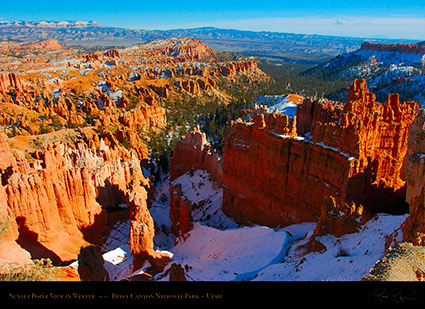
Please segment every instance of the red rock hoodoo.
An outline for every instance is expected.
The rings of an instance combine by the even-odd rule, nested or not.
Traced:
[[[170,186],[170,212],[171,228],[174,235],[179,236],[184,235],[192,229],[192,205],[191,201],[184,197],[182,191],[181,185]]]
[[[305,99],[293,120],[279,113],[270,113],[259,110],[255,111],[253,122],[236,122],[225,138],[223,165],[223,211],[240,222],[261,224],[271,226],[281,226],[308,221],[317,221],[321,214],[322,205],[330,197],[334,197],[337,203],[342,205],[355,203],[363,206],[364,213],[373,213],[382,211],[398,212],[404,203],[405,193],[405,183],[401,178],[401,169],[407,149],[407,140],[409,127],[417,115],[418,105],[414,102],[399,103],[399,95],[390,95],[387,102],[383,104],[375,101],[375,95],[368,91],[365,80],[356,80],[350,90],[346,104],[320,99]]]
[[[129,193],[128,198],[130,206],[130,247],[133,257],[133,269],[135,270],[139,269],[143,266],[145,261],[149,261],[152,266],[157,270],[162,270],[166,264],[172,259],[168,252],[158,252],[154,250],[153,238],[155,233],[154,224],[153,220],[147,207],[147,194],[145,189],[136,182],[132,184],[132,191]]]
[[[18,75],[14,73],[0,73],[0,92],[6,92],[13,88],[18,90],[22,90],[24,84]]]
[[[195,127],[193,131],[188,133],[180,140],[176,143],[171,161],[170,162],[170,179],[171,181],[191,170],[203,169],[208,171],[211,175],[213,180],[220,186],[222,185],[223,174],[222,161],[222,157],[211,146],[207,141],[205,133],[201,132],[198,127]]]
[[[113,149],[105,145],[103,140],[89,143],[86,139],[96,136],[90,129],[80,130],[82,137],[80,141],[73,143],[58,142],[51,144],[40,151],[36,151],[30,154],[18,150],[15,145],[21,141],[21,136],[9,140],[4,133],[0,133],[0,162],[1,182],[0,189],[2,213],[6,213],[11,221],[11,235],[21,247],[30,252],[33,258],[48,257],[57,262],[75,259],[81,247],[87,244],[91,235],[107,232],[106,217],[105,210],[116,207],[120,203],[128,202],[131,208],[135,203],[149,214],[146,205],[146,189],[148,182],[143,176],[136,153],[117,147]],[[153,239],[137,247],[136,253],[145,252],[153,252]],[[145,215],[138,223],[153,227],[152,217]],[[22,142],[27,145],[35,142],[30,138]],[[49,137],[53,140],[55,136],[65,132],[58,132]],[[142,195],[142,200],[135,198],[136,193]],[[9,147],[9,143],[14,143],[14,152]],[[72,129],[67,134],[77,134]],[[154,238],[151,233],[143,236]],[[7,259],[3,252],[1,257]],[[129,158],[125,161],[121,156]]]

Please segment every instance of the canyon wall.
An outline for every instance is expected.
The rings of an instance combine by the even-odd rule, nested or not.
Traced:
[[[355,158],[355,165],[350,173],[347,188],[347,201],[353,201],[364,206],[366,212],[387,212],[398,213],[397,207],[402,207],[405,196],[405,182],[401,177],[401,169],[408,145],[407,141],[408,137],[409,127],[417,115],[418,105],[414,102],[401,103],[398,95],[389,95],[387,100],[384,104],[376,102],[376,96],[368,91],[365,80],[356,80],[350,89],[345,105],[339,109],[338,115],[333,116],[333,120],[323,122],[312,120],[316,124],[312,129],[312,141],[320,141],[330,147],[336,147]],[[300,109],[298,114],[302,114],[306,110]]]
[[[407,149],[408,128],[415,118],[418,107],[415,102],[400,103],[398,95],[390,95],[386,103],[376,103],[374,94],[369,93],[364,80],[356,80],[350,90],[346,104],[320,99],[305,99],[303,104],[298,108],[296,116],[292,119],[285,115],[258,110],[254,112],[253,122],[236,122],[225,138],[223,165],[223,212],[243,223],[254,223],[272,226],[286,225],[308,221],[317,221],[321,215],[322,207],[329,197],[334,197],[337,204],[354,203],[363,206],[363,212],[367,214],[384,211],[395,213],[404,211],[405,183],[401,178],[401,169]]]
[[[238,222],[245,223],[255,223],[270,226],[285,226],[293,223],[317,221],[320,214],[322,201],[325,196],[343,194],[350,168],[353,163],[348,156],[341,155],[339,151],[296,135],[295,130],[295,120],[291,120],[288,116],[277,113],[254,116],[254,122],[248,123],[236,123],[232,131],[227,134],[223,150],[224,154],[223,163],[223,211]]]

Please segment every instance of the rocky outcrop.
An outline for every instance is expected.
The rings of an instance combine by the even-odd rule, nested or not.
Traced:
[[[225,138],[225,145],[223,149],[223,211],[240,223],[255,223],[270,226],[282,226],[295,223],[316,221],[321,213],[321,207],[324,198],[342,191],[349,169],[351,162],[337,150],[325,147],[319,143],[315,143],[303,137],[296,136],[295,129],[295,120],[277,112],[272,114],[260,114],[254,117],[254,122],[245,123],[236,122],[233,128]]]
[[[115,49],[110,49],[112,50],[109,50],[103,53],[105,57],[115,58],[119,58],[120,56],[119,52]]]
[[[187,281],[185,274],[185,270],[182,266],[181,264],[173,263],[170,268],[169,271],[169,281]]]
[[[84,56],[85,61],[88,62],[99,61],[106,60],[108,59],[104,59],[105,57],[108,58],[119,58],[120,56],[119,52],[115,49],[111,49],[103,53],[99,51],[95,51],[88,54]]]
[[[200,90],[200,86],[198,82],[195,80],[189,79],[191,80],[184,80],[178,81],[176,82],[176,86],[184,90],[193,95],[195,95],[199,94]]]
[[[146,51],[148,57],[156,58],[171,57],[175,58],[178,62],[195,61],[209,61],[215,59],[216,55],[214,51],[200,41],[195,39],[189,38],[173,38],[169,39],[160,39],[154,40],[143,46]]]
[[[102,254],[98,251],[94,245],[87,245],[89,246],[82,247],[78,256],[78,273],[81,281],[109,281],[109,275],[104,266],[104,260]]]
[[[397,43],[389,44],[377,44],[375,43],[365,42],[361,45],[360,49],[373,50],[378,51],[397,52],[406,53],[421,54],[425,54],[425,42],[414,43],[408,44]]]
[[[402,171],[404,174],[407,182],[406,195],[406,200],[409,205],[409,216],[404,224],[403,233],[405,241],[410,241],[417,245],[424,245],[425,231],[425,110],[420,110],[419,114],[413,123],[410,128],[408,142],[408,151],[404,161],[404,165]]]
[[[233,62],[223,63],[223,65],[218,68],[218,71],[225,76],[231,78],[238,74],[243,73],[250,73],[255,72],[258,70],[257,61],[231,61]]]
[[[402,243],[398,243],[394,248],[390,248],[383,258],[376,263],[372,268],[369,274],[363,277],[361,281],[425,281],[425,248],[422,246],[415,246],[407,242]],[[416,297],[418,295],[411,295]]]
[[[207,141],[205,133],[201,132],[198,127],[195,127],[193,131],[186,134],[181,140],[177,141],[174,150],[170,163],[170,179],[171,181],[191,170],[204,169],[208,171],[211,175],[213,180],[220,186],[222,185],[223,177],[222,157],[211,146]]]
[[[154,251],[154,245],[153,240],[155,233],[154,223],[147,206],[147,192],[145,188],[149,188],[150,186],[148,182],[144,177],[140,165],[138,161],[138,165],[133,167],[133,179],[129,184],[127,181],[129,187],[127,191],[126,201],[129,205],[130,211],[130,247],[133,257],[133,269],[136,270],[140,269],[146,261],[149,261],[154,270],[162,271],[166,264],[171,261],[172,257],[169,252]]]
[[[398,95],[389,95],[387,100],[384,104],[376,102],[375,95],[367,90],[365,80],[356,80],[350,90],[341,115],[332,121],[325,122],[315,126],[312,132],[313,140],[321,140],[325,144],[331,147],[338,147],[344,152],[356,158],[355,164],[350,172],[349,179],[346,189],[347,201],[354,201],[364,206],[366,212],[398,212],[397,207],[402,211],[405,197],[405,182],[401,177],[401,169],[407,150],[407,142],[409,127],[417,115],[418,105],[414,102],[401,103]],[[336,120],[339,125],[334,125]]]
[[[84,148],[79,151],[74,152],[64,144],[49,147],[45,152],[37,154],[38,158],[31,167],[28,161],[22,157],[13,158],[12,162],[2,167],[2,185],[6,193],[6,199],[12,220],[16,222],[19,237],[17,241],[21,246],[31,252],[33,257],[49,257],[55,262],[67,260],[74,258],[79,249],[85,242],[81,230],[85,228],[99,228],[105,220],[105,214],[100,205],[96,202],[95,187],[90,182],[89,170],[81,168],[71,169],[72,161],[71,156],[95,159],[88,153],[84,153]]]
[[[154,253],[153,248],[154,227],[153,220],[147,208],[146,199],[147,197],[146,192],[140,191],[132,193],[129,201],[130,209],[130,247],[133,257],[133,269],[136,270],[141,268],[146,260]]]
[[[298,109],[294,120],[276,112],[271,114],[260,110],[254,113],[253,122],[236,122],[225,138],[223,165],[223,211],[241,223],[256,223],[271,226],[287,225],[307,221],[317,221],[322,213],[322,206],[329,197],[334,197],[337,204],[362,205],[364,214],[380,212],[398,213],[404,210],[405,183],[401,178],[401,169],[407,149],[407,139],[409,127],[416,115],[418,107],[415,102],[400,103],[398,95],[390,95],[387,102],[383,104],[375,101],[375,96],[368,91],[364,80],[356,80],[350,90],[346,104],[320,99],[306,99]]]
[[[363,206],[353,203],[350,205],[339,202],[332,196],[325,200],[322,209],[322,213],[317,224],[314,232],[314,236],[320,236],[330,234],[340,237],[343,235],[357,232],[362,225],[361,218],[363,210]]]
[[[221,188],[223,180],[223,174],[222,157],[211,146],[207,141],[205,133],[200,131],[198,127],[195,127],[194,130],[188,133],[180,140],[176,142],[170,164],[170,215],[172,232],[177,236],[183,236],[192,229],[192,202],[183,195],[182,189],[180,184],[172,185],[172,181],[188,172],[200,169],[205,170],[211,175],[211,179]]]
[[[166,116],[163,108],[157,105],[138,107],[131,110],[118,112],[111,108],[107,108],[102,111],[97,113],[98,117],[97,124],[103,127],[109,127],[112,129],[106,129],[101,133],[108,145],[116,146],[117,145],[123,145],[135,149],[140,160],[148,159],[148,150],[146,145],[137,132],[146,132],[150,129],[155,128],[163,128],[166,123]]]

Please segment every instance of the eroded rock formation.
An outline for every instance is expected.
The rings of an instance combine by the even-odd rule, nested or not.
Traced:
[[[7,143],[14,143],[16,139],[9,139],[1,132],[0,154],[2,159],[0,168],[2,181],[0,191],[5,196],[6,210],[11,221],[16,223],[13,234],[20,245],[32,254],[32,258],[49,257],[55,262],[75,259],[81,247],[88,243],[86,239],[94,232],[97,234],[107,232],[105,209],[112,209],[122,203],[127,202],[140,213],[144,211],[146,215],[136,218],[138,224],[152,227],[152,233],[143,234],[148,240],[134,247],[136,255],[142,252],[153,252],[153,223],[146,206],[146,188],[150,183],[144,178],[136,153],[118,147],[113,149],[107,146],[102,139],[99,143],[93,143],[91,149],[82,137],[79,142],[56,142],[39,151],[32,152],[20,151],[15,147],[13,152]],[[86,138],[97,135],[87,130],[82,130]],[[129,159],[123,160],[121,156],[122,152],[128,152]],[[77,139],[74,131],[70,131],[70,138]]]
[[[205,170],[211,175],[211,179],[220,187],[222,186],[223,176],[222,157],[218,153],[207,141],[205,133],[201,132],[197,126],[193,131],[188,133],[180,140],[176,143],[170,165],[170,181],[177,178],[188,172],[200,169]],[[192,227],[192,205],[191,201],[183,196],[181,185],[174,185],[170,182],[170,214],[172,232],[177,236],[185,235]]]
[[[6,92],[13,88],[18,90],[22,90],[24,83],[23,82],[17,74],[13,73],[0,73],[0,92]]]
[[[330,234],[340,237],[343,235],[357,232],[362,225],[361,218],[363,210],[363,207],[354,203],[348,204],[338,202],[334,197],[330,196],[324,203],[322,207],[322,213],[317,224],[314,232],[314,236],[320,236]]]
[[[386,103],[376,103],[374,94],[369,93],[364,80],[356,80],[350,90],[346,104],[320,99],[305,99],[293,120],[279,113],[269,113],[259,110],[255,111],[253,122],[236,122],[225,138],[223,165],[223,211],[241,223],[256,223],[271,226],[285,225],[308,221],[317,221],[322,213],[321,207],[329,197],[334,197],[341,205],[354,203],[363,206],[363,211],[367,214],[383,211],[395,213],[404,211],[405,182],[401,178],[401,169],[407,149],[407,139],[409,127],[416,116],[418,107],[415,102],[400,103],[398,95],[390,95]]]
[[[184,235],[189,232],[192,228],[192,205],[191,201],[183,196],[181,185],[170,185],[170,211],[171,229],[174,235],[179,236]]]
[[[170,180],[173,180],[191,170],[204,169],[210,173],[214,181],[220,186],[222,185],[223,174],[222,163],[222,158],[216,150],[211,147],[206,138],[205,133],[201,132],[198,127],[195,127],[193,131],[186,134],[185,137],[180,140],[176,143],[170,165]]]

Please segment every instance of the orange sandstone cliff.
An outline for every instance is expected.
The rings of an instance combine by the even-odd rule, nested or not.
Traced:
[[[308,221],[317,221],[322,214],[322,209],[329,197],[334,197],[338,206],[353,203],[363,206],[363,213],[373,213],[383,211],[396,213],[404,211],[405,183],[401,178],[401,169],[407,150],[407,139],[410,125],[417,115],[418,105],[414,102],[400,103],[398,95],[390,95],[386,103],[375,102],[375,94],[369,93],[364,80],[356,80],[350,90],[346,104],[320,99],[305,99],[293,119],[278,113],[271,113],[260,110],[255,111],[253,122],[237,121],[225,138],[223,165],[223,211],[240,222],[279,226]]]

